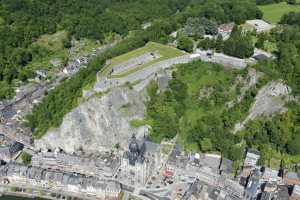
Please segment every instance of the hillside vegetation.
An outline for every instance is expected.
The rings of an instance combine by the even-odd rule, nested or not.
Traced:
[[[237,121],[245,116],[253,100],[257,90],[255,87],[248,91],[244,98],[243,102],[231,108],[228,107],[226,103],[235,100],[240,91],[242,84],[237,82],[238,73],[246,77],[247,71],[240,73],[234,70],[224,70],[223,66],[198,61],[193,63],[178,66],[177,70],[173,75],[174,79],[169,82],[169,90],[164,92],[157,94],[157,87],[154,83],[150,86],[149,91],[151,99],[147,106],[147,120],[152,126],[151,138],[157,142],[164,138],[172,138],[179,133],[180,141],[184,144],[186,148],[193,150],[212,151],[221,151],[225,156],[234,160],[238,160],[244,147],[238,136],[231,133],[232,127]]]
[[[257,118],[246,125],[245,129],[235,134],[232,131],[236,122],[246,117],[257,93],[259,89],[273,78],[267,75],[263,75],[256,84],[248,88],[241,101],[237,101],[237,97],[242,94],[242,88],[247,87],[249,77],[247,74],[247,70],[243,71],[227,70],[218,65],[197,61],[197,62],[181,65],[177,67],[169,84],[169,89],[164,92],[158,93],[158,87],[154,82],[149,87],[149,94],[151,98],[147,105],[147,117],[144,121],[152,126],[151,137],[154,141],[158,142],[165,138],[171,139],[177,135],[180,136],[178,140],[188,149],[196,151],[211,152],[217,151],[226,157],[236,161],[240,160],[243,156],[244,148],[249,147],[259,149],[263,155],[261,163],[278,167],[281,159],[285,156],[291,162],[296,160],[291,159],[287,154],[296,155],[300,155],[298,148],[300,143],[299,124],[299,106],[293,103],[288,105],[289,111],[283,114],[279,114],[275,116]],[[270,155],[278,155],[281,154],[276,159]]]

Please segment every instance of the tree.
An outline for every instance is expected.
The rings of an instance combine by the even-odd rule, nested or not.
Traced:
[[[65,37],[62,41],[64,47],[68,49],[72,47],[71,41],[72,39],[72,37],[70,33],[67,33],[66,39]]]
[[[182,36],[178,38],[178,48],[180,49],[191,53],[193,50],[193,40],[188,37],[184,36]]]
[[[265,38],[261,37],[258,37],[258,39],[256,43],[255,44],[256,48],[263,49],[264,47]]]
[[[298,2],[295,0],[287,0],[287,3],[290,4],[294,5]]]
[[[210,20],[204,17],[203,16],[200,20],[200,24],[204,27],[205,33],[205,34],[212,35],[216,35],[218,32],[218,26],[216,22],[212,20]]]
[[[205,33],[205,29],[200,22],[200,19],[198,18],[188,18],[184,27],[184,33],[188,36],[198,38],[202,38]]]
[[[294,136],[293,140],[290,141],[287,145],[287,146],[289,153],[293,154],[294,155],[300,154],[300,134],[299,134],[295,136]]]
[[[222,35],[218,35],[218,36],[215,43],[215,47],[217,52],[221,52],[224,47],[224,43],[223,40]]]
[[[14,95],[14,91],[13,89],[8,83],[4,81],[0,81],[0,100],[2,99],[6,99],[12,97],[13,93]]]
[[[208,138],[204,138],[204,139],[200,141],[200,146],[202,151],[207,152],[212,150],[213,148],[213,146],[211,140]]]
[[[187,19],[187,20],[183,30],[188,36],[197,38],[202,38],[204,34],[212,35],[216,35],[218,32],[218,27],[217,23],[213,20],[210,20],[204,17],[198,18],[200,17],[196,17],[192,18],[191,17]]]
[[[299,27],[300,23],[300,13],[292,12],[290,12],[282,16],[280,22],[278,23],[283,24],[294,25],[298,25]]]
[[[23,152],[21,156],[22,160],[24,164],[29,165],[31,162],[32,156],[29,154],[25,152]]]
[[[199,47],[205,50],[212,49],[214,49],[216,46],[215,40],[213,39],[206,38],[202,40],[198,43],[198,47]]]
[[[229,151],[229,159],[233,160],[234,161],[241,160],[243,155],[243,151],[244,152],[242,148],[243,147],[240,147],[236,145],[235,145],[231,147]]]
[[[224,53],[226,54],[240,58],[246,58],[252,56],[254,52],[254,47],[252,43],[252,39],[250,34],[243,34],[241,29],[239,28],[234,28],[234,29],[229,39],[224,42]]]
[[[187,85],[183,82],[181,80],[174,78],[176,79],[172,79],[169,83],[169,86],[176,101],[180,103],[184,103],[183,102],[188,95],[187,92]]]
[[[113,146],[117,149],[115,150],[119,150],[120,149],[120,145],[121,144],[117,143]]]

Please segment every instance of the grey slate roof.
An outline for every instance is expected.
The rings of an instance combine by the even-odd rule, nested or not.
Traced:
[[[23,149],[24,145],[18,142],[13,142],[8,145],[3,147],[0,147],[0,160],[10,161],[10,159],[12,159],[17,153]]]
[[[232,174],[233,172],[233,168],[232,164],[233,166],[233,161],[230,160],[225,158],[222,158],[221,163],[220,169],[222,172],[223,173],[228,174]]]
[[[113,176],[119,167],[120,163],[120,158],[116,156],[108,154],[103,154],[96,158],[79,157],[79,156],[62,153],[57,153],[51,152],[41,153],[35,154],[32,158],[32,165],[38,167],[53,169],[57,169],[69,172],[74,172],[91,175],[102,176]]]
[[[8,164],[0,166],[0,173],[1,177],[8,177],[8,178],[13,176],[27,179],[36,181],[38,183],[42,181],[51,182],[56,182],[65,186],[69,185],[78,186],[85,189],[89,187],[93,187],[97,190],[103,191],[107,190],[120,190],[120,184],[114,181],[107,180],[103,180],[93,177],[87,177],[83,175],[74,173],[66,173],[59,171],[53,171],[40,168],[27,166],[17,163],[8,163]]]

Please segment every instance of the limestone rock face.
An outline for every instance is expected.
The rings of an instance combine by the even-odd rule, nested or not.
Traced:
[[[137,134],[137,137],[142,137],[146,127],[135,129],[130,126],[130,121],[133,119],[143,119],[145,111],[144,99],[141,94],[135,91],[124,88],[116,88],[101,97],[93,97],[81,104],[71,112],[65,116],[61,126],[59,128],[50,130],[43,138],[35,141],[35,145],[37,149],[49,149],[60,148],[69,153],[81,151],[87,152],[110,151],[113,146],[119,143],[121,148],[127,147],[129,139],[133,133]]]
[[[249,113],[245,120],[235,125],[234,133],[243,129],[247,122],[256,118],[260,116],[270,116],[275,113],[282,113],[287,111],[287,108],[283,105],[286,103],[286,99],[291,92],[291,88],[285,84],[281,81],[271,81],[266,85],[262,88],[259,91],[255,98],[255,101],[251,107],[249,111]]]

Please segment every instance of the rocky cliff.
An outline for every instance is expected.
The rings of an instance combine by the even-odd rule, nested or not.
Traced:
[[[291,88],[285,84],[281,81],[271,81],[266,85],[262,88],[259,91],[255,98],[255,101],[251,107],[249,111],[249,113],[245,120],[235,125],[234,132],[235,133],[243,129],[246,124],[251,120],[253,120],[260,116],[270,116],[275,113],[279,113],[286,112],[287,108],[284,106],[288,97],[291,92]]]
[[[81,151],[87,152],[104,151],[108,151],[117,144],[119,144],[121,148],[127,146],[128,140],[133,133],[137,134],[139,137],[143,136],[145,127],[137,129],[132,128],[129,123],[132,119],[143,118],[145,113],[144,98],[141,94],[133,90],[128,89],[124,87],[116,88],[101,97],[93,97],[81,104],[71,112],[65,116],[62,124],[59,128],[51,130],[42,138],[34,142],[37,149],[53,149],[58,147],[70,153]]]

